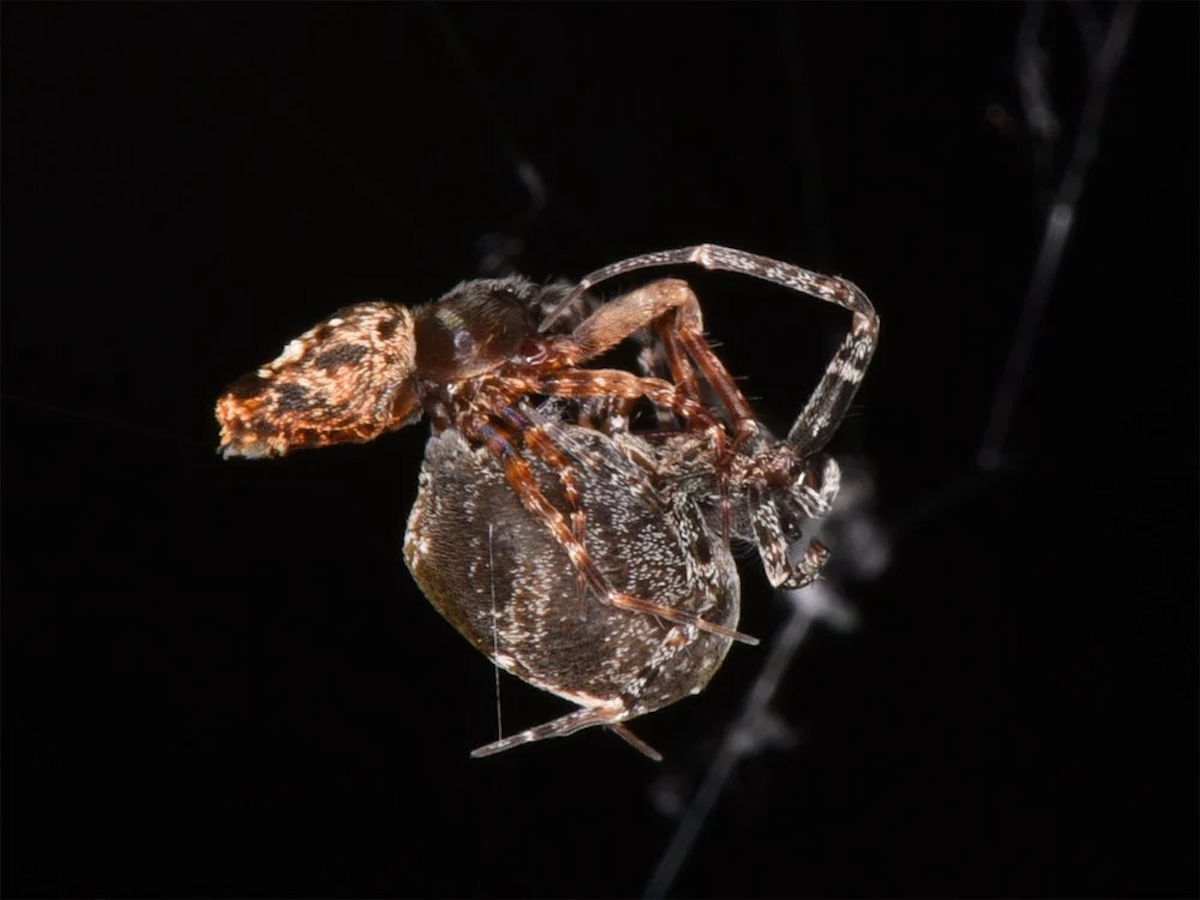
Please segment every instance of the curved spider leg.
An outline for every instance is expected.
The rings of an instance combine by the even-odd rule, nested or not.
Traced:
[[[706,620],[696,614],[627,595],[616,590],[574,536],[563,514],[552,505],[537,485],[528,464],[511,442],[510,436],[484,422],[467,422],[468,436],[479,439],[502,464],[507,481],[526,510],[548,527],[575,567],[585,574],[588,586],[600,602],[610,607],[648,614],[679,625],[692,625],[703,631],[755,646],[760,642],[755,638]]]
[[[788,433],[787,440],[805,457],[818,453],[828,442],[847,413],[873,355],[878,339],[878,318],[856,314],[850,330],[828,365],[824,374]],[[852,283],[844,282],[848,289],[866,301],[866,297]]]
[[[641,328],[651,327],[661,334],[669,333],[672,337],[663,349],[673,378],[679,380],[683,395],[692,401],[692,408],[703,408],[698,385],[690,366],[682,366],[683,351],[692,358],[712,387],[730,417],[734,433],[733,442],[726,455],[758,430],[758,424],[751,408],[733,379],[703,338],[703,321],[698,298],[684,280],[668,278],[656,281],[621,296],[600,308],[581,323],[567,336],[555,339],[550,364],[555,368],[573,367],[598,356]]]
[[[547,315],[540,330],[548,328],[574,300],[574,296],[603,281],[634,270],[680,264],[696,264],[710,270],[735,272],[770,282],[843,307],[853,314],[851,330],[831,361],[824,376],[790,430],[787,440],[806,456],[819,451],[837,429],[852,401],[877,344],[879,320],[869,299],[852,283],[839,277],[823,275],[767,257],[713,244],[703,244],[674,250],[645,254],[609,265],[585,276],[554,310]]]
[[[815,581],[829,558],[829,550],[817,540],[811,540],[803,556],[793,564],[788,555],[790,543],[781,524],[778,506],[770,497],[763,497],[754,491],[752,520],[756,541],[768,580],[773,587],[779,589],[800,589]]]

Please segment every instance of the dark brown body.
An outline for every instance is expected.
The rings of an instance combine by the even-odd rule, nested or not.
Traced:
[[[408,523],[404,550],[409,569],[431,603],[479,650],[516,677],[584,706],[609,708],[613,722],[633,718],[700,692],[721,664],[732,642],[728,638],[637,612],[607,606],[580,590],[578,571],[549,530],[525,510],[507,482],[501,464],[484,449],[470,447],[457,431],[449,430],[429,440],[420,477],[420,491]],[[733,630],[739,618],[739,580],[732,556],[692,493],[665,491],[646,470],[630,461],[621,448],[635,442],[645,457],[653,455],[649,447],[626,435],[614,439],[588,429],[565,425],[562,430],[578,460],[576,478],[587,515],[587,551],[618,590],[671,608],[689,611]],[[556,506],[563,503],[559,477],[544,464],[531,465],[539,487]]]

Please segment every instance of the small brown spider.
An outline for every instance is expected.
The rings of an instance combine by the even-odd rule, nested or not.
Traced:
[[[472,509],[478,517],[509,512],[519,504],[564,553],[579,585],[605,608],[602,621],[630,615],[665,624],[636,630],[643,662],[650,662],[656,641],[683,651],[702,633],[727,640],[756,641],[733,630],[737,620],[736,588],[731,605],[694,582],[692,598],[663,597],[635,579],[619,588],[611,569],[620,547],[587,523],[619,507],[618,498],[597,501],[602,491],[593,472],[579,469],[600,451],[601,430],[569,439],[568,422],[532,413],[525,400],[535,396],[582,399],[593,411],[645,399],[682,426],[640,450],[627,434],[620,445],[626,462],[612,466],[620,480],[659,517],[632,516],[645,531],[676,534],[664,564],[677,575],[712,563],[707,534],[715,529],[723,548],[731,534],[755,541],[773,585],[797,588],[816,577],[827,553],[816,541],[795,564],[786,553],[804,519],[825,513],[838,489],[838,469],[831,460],[818,467],[812,458],[833,434],[850,404],[875,347],[879,323],[867,298],[850,283],[746,252],[709,245],[630,258],[591,274],[572,289],[559,283],[541,288],[519,277],[464,282],[436,302],[413,309],[380,301],[347,307],[289,344],[279,358],[233,384],[216,406],[225,456],[278,456],[296,448],[365,441],[428,414],[436,436],[451,432],[475,457],[457,456],[441,467],[444,479],[501,472],[509,493]],[[853,327],[785,441],[774,439],[760,426],[734,381],[704,340],[698,299],[684,281],[664,278],[627,293],[581,319],[571,312],[589,287],[634,269],[685,263],[758,277],[845,307],[854,314]],[[606,723],[646,750],[618,723],[701,689],[724,656],[723,649],[683,693],[654,701],[631,694],[599,698],[593,673],[578,670],[565,650],[556,653],[558,675],[542,677],[494,642],[489,653],[465,608],[477,602],[453,575],[435,585],[446,547],[421,536],[419,498],[406,540],[406,560],[425,591],[442,613],[495,662],[586,707],[605,709],[568,729]],[[648,327],[659,343],[671,381],[619,370],[580,368],[621,341]],[[542,630],[574,627],[554,604],[571,600],[543,595]],[[488,752],[564,732],[557,721],[483,749]],[[677,507],[669,516],[660,511],[676,497],[716,510],[716,520]],[[704,405],[697,368],[718,399],[718,410]],[[604,414],[598,425],[620,433],[627,416]],[[635,478],[634,463],[660,477],[658,481]],[[717,564],[714,578],[727,580],[734,567]],[[509,554],[518,562],[539,555],[532,549]],[[599,553],[592,554],[584,543],[595,536]]]

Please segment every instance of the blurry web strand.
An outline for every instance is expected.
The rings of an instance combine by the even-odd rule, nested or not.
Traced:
[[[488,523],[488,567],[491,605],[493,651],[493,658],[498,658],[499,654],[498,627],[498,616],[496,604],[495,579],[495,568],[493,558],[493,523]],[[495,697],[497,732],[497,740],[504,738],[502,719],[502,710],[500,668],[497,664],[494,668],[495,678]]]
[[[846,597],[842,586],[852,581],[865,582],[880,576],[887,569],[891,553],[889,534],[873,515],[875,488],[866,460],[842,458],[843,485],[830,516],[816,522],[812,537],[838,549],[819,581],[801,590],[782,592],[790,608],[788,619],[771,644],[765,663],[742,701],[740,711],[726,729],[716,754],[712,757],[690,801],[685,800],[679,777],[667,773],[650,786],[651,801],[663,815],[679,817],[676,829],[659,858],[643,891],[648,899],[666,896],[686,863],[697,840],[741,761],[772,748],[787,749],[795,743],[794,729],[770,709],[783,678],[813,626],[821,624],[846,633],[857,626],[857,613]],[[807,98],[807,85],[798,40],[799,26],[790,8],[780,7],[777,14],[782,67],[788,83],[794,142],[802,172],[800,199],[806,242],[829,268],[834,254],[827,238],[830,232],[821,183],[820,155]]]
[[[1003,450],[1030,363],[1039,328],[1061,266],[1063,255],[1090,167],[1096,155],[1113,82],[1126,49],[1136,13],[1136,0],[1127,0],[1113,11],[1102,45],[1094,51],[1096,22],[1089,6],[1076,13],[1082,39],[1089,54],[1088,87],[1072,152],[1044,222],[1043,236],[1026,294],[1023,308],[977,454],[977,466],[986,472],[998,468],[1003,460]],[[1045,56],[1037,44],[1043,7],[1039,2],[1030,6],[1018,35],[1016,71],[1027,128],[1042,148],[1056,135],[1058,117],[1053,114],[1044,77],[1046,68],[1038,62]]]
[[[526,195],[526,208],[513,215],[502,228],[485,233],[477,241],[479,274],[486,276],[508,274],[513,271],[513,261],[523,253],[528,234],[547,212],[602,258],[610,258],[611,254],[594,229],[556,194],[550,191],[540,170],[524,146],[479,68],[468,45],[454,25],[449,12],[438,4],[427,4],[426,8],[433,26],[441,37],[449,57],[477,102],[479,113],[486,122],[501,152]]]
[[[736,767],[737,762],[773,746],[791,745],[792,730],[769,709],[781,682],[804,639],[818,621],[840,631],[850,631],[857,625],[857,614],[832,582],[819,582],[802,590],[784,592],[791,609],[788,621],[772,643],[768,657],[742,705],[740,713],[726,731],[720,748],[646,887],[647,896],[662,896],[671,886]],[[492,274],[507,271],[524,249],[526,233],[550,204],[551,196],[540,173],[521,148],[520,143],[474,65],[466,45],[441,10],[431,6],[434,21],[447,44],[449,54],[476,95],[514,173],[528,194],[528,208],[501,231],[484,234],[479,241],[481,273]],[[863,465],[849,468],[833,513],[811,535],[819,540],[827,531],[840,529],[848,533],[827,542],[844,547],[857,577],[865,581],[885,571],[890,553],[883,531],[866,512],[874,498],[874,486]],[[577,234],[595,247],[602,245],[580,218],[556,203],[558,217],[572,224]],[[501,730],[499,681],[496,682],[497,728]],[[821,210],[819,203],[810,212],[810,226]]]
[[[787,726],[771,716],[770,705],[786,670],[815,623],[822,621],[842,630],[852,629],[856,617],[839,584],[849,575],[863,581],[878,577],[887,567],[890,533],[878,528],[868,512],[874,489],[860,474],[860,481],[849,480],[842,489],[849,494],[826,522],[847,532],[841,556],[858,570],[832,570],[828,578],[800,591],[786,593],[792,609],[787,623],[774,642],[765,665],[743,701],[741,713],[733,720],[643,891],[647,898],[665,897],[669,892],[738,764],[788,734]],[[1100,26],[1089,3],[1071,4],[1088,59],[1087,91],[1072,152],[1046,215],[1042,239],[1025,296],[1022,312],[995,395],[976,459],[975,472],[936,491],[939,506],[959,502],[967,487],[1004,465],[1003,452],[1044,313],[1052,293],[1089,168],[1096,155],[1113,82],[1127,46],[1136,11],[1136,0],[1126,0],[1113,11],[1101,43]],[[1059,134],[1060,120],[1053,110],[1046,80],[1046,55],[1038,43],[1044,6],[1030,3],[1019,31],[1015,64],[1026,127],[1035,145],[1035,170],[1050,172],[1053,145]],[[679,804],[670,786],[658,789],[659,809],[668,813]],[[910,514],[902,517],[910,526],[921,517]],[[930,499],[917,504],[928,512]]]
[[[786,747],[795,742],[792,729],[770,710],[784,676],[802,644],[817,623],[845,632],[855,629],[859,617],[838,585],[843,581],[870,581],[886,571],[891,553],[887,534],[870,513],[876,491],[866,465],[856,460],[846,460],[841,491],[830,516],[817,522],[812,536],[843,551],[830,561],[829,576],[803,589],[781,592],[790,608],[788,619],[773,641],[762,669],[742,701],[740,713],[731,722],[694,795],[680,816],[678,825],[645,887],[644,896],[652,898],[665,897],[692,851],[695,843],[740,761],[774,747]],[[667,775],[650,788],[659,810],[668,815],[683,804]]]

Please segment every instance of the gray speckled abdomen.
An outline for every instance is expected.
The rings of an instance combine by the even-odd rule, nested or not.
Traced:
[[[547,526],[526,510],[506,480],[501,464],[483,448],[473,450],[456,430],[447,430],[427,443],[417,499],[408,522],[404,551],[409,570],[429,600],[479,651],[520,679],[584,706],[623,704],[627,720],[701,691],[724,660],[730,639],[639,613],[605,606],[594,593],[581,591],[578,572]],[[616,440],[582,427],[562,426],[569,441],[574,476],[586,516],[585,547],[614,589],[640,599],[696,613],[708,621],[733,629],[739,618],[739,582],[732,555],[685,491],[654,490],[650,474],[627,458]],[[560,512],[568,512],[558,475],[542,463],[529,460],[538,487]],[[653,458],[652,449],[637,441],[642,453]]]

